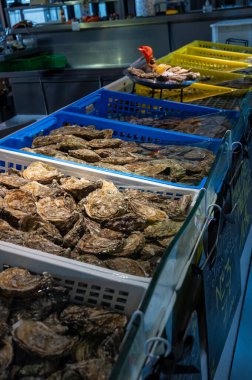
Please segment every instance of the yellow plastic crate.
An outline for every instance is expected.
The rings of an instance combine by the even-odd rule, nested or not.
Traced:
[[[230,88],[226,87],[210,85],[199,83],[195,83],[190,86],[183,89],[183,102],[191,102],[200,99],[227,94],[231,94],[234,90]],[[136,94],[149,97],[153,96],[155,98],[160,98],[160,90],[156,90],[154,91],[148,87],[139,85],[137,85],[135,90]],[[181,93],[180,89],[162,90],[162,99],[180,102],[181,100]]]
[[[211,42],[209,41],[195,40],[190,43],[184,46],[187,47],[192,46],[196,47],[212,49],[219,50],[225,50],[225,51],[241,53],[252,54],[252,47],[242,46],[230,44],[220,43]]]
[[[174,66],[180,66],[186,68],[190,68],[194,70],[205,69],[221,71],[230,72],[251,67],[249,63],[238,61],[233,61],[211,58],[185,54],[182,54],[175,52],[167,55],[158,60],[158,63],[168,63]]]
[[[251,62],[252,60],[252,54],[249,54],[234,52],[222,50],[217,50],[205,48],[188,46],[185,53],[191,55],[201,56],[205,57],[221,59],[226,60],[236,61]]]
[[[217,71],[204,69],[199,69],[200,75],[198,82],[206,84],[217,85],[222,85],[226,87],[232,87],[235,91],[231,94],[238,97],[240,97],[244,95],[252,89],[252,76],[234,73]],[[239,88],[241,86],[244,88]]]

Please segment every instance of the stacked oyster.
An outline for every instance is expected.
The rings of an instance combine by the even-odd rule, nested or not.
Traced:
[[[28,270],[14,267],[0,273],[0,315],[1,319],[0,328],[0,378],[4,380],[19,379],[57,380],[62,379],[88,380],[107,379],[114,363],[117,358],[127,322],[127,316],[98,307],[90,307],[83,305],[74,305],[70,303],[66,289],[55,285],[51,276],[47,273],[40,275],[32,275]]]
[[[100,167],[127,173],[133,173],[137,175],[154,178],[159,180],[177,182],[189,185],[198,185],[204,177],[208,175],[215,156],[212,152],[207,149],[191,146],[165,145],[146,143],[138,143],[117,138],[112,138],[113,131],[109,129],[105,130],[98,130],[92,125],[83,127],[75,125],[67,125],[54,130],[47,136],[41,136],[37,137],[33,140],[32,147],[22,148],[26,151],[36,153],[85,164],[89,164]]]
[[[151,276],[165,250],[181,226],[188,212],[192,199],[191,194],[185,195],[178,200],[169,200],[166,196],[153,193],[145,193],[139,190],[128,189],[120,190],[111,182],[105,181],[91,181],[84,178],[66,177],[56,168],[42,162],[32,162],[23,172],[12,169],[8,172],[0,175],[0,240],[36,249],[53,254],[81,261],[138,276]]]
[[[150,126],[154,128],[158,128],[162,129],[191,134],[196,134],[202,136],[207,136],[211,138],[222,138],[227,130],[232,129],[232,125],[225,115],[221,115],[215,114],[214,115],[208,114],[210,115],[184,118],[183,119],[178,117],[160,118],[147,117],[139,118],[135,116],[123,116],[118,118],[117,120],[134,124],[141,125]]]

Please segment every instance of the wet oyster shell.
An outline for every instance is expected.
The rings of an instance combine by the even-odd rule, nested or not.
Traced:
[[[88,216],[96,220],[104,220],[108,219],[124,214],[127,208],[127,206],[123,195],[112,182],[103,181],[103,185],[101,189],[96,190],[88,195],[85,201],[85,210]]]
[[[24,240],[24,245],[27,247],[45,252],[60,256],[66,257],[70,257],[71,249],[69,248],[63,248],[55,244],[51,241],[36,233],[36,231],[33,233],[27,234]]]
[[[62,139],[62,140],[59,144],[59,149],[65,152],[67,152],[70,150],[75,150],[80,149],[89,148],[89,143],[83,139],[79,137],[73,136],[67,136],[65,135]]]
[[[60,335],[56,333],[42,322],[29,320],[21,320],[13,325],[13,332],[12,330],[13,339],[17,342],[20,347],[31,354],[46,358],[53,358],[65,356],[69,354],[78,340],[76,337],[68,336],[64,335]]]
[[[102,181],[91,181],[84,178],[65,177],[67,178],[62,178],[60,181],[60,187],[71,194],[78,201],[85,197],[91,192],[97,189],[102,187]]]
[[[63,243],[63,239],[60,233],[56,227],[51,223],[45,220],[38,215],[28,215],[26,216],[20,220],[20,228],[22,231],[29,232],[35,232],[36,230],[36,234],[43,237],[48,240],[49,240],[54,243],[60,245]]]
[[[18,268],[12,267],[14,268],[9,268],[5,270],[0,273],[0,292],[5,295],[22,297],[28,295],[32,292],[35,292],[41,285],[41,276],[36,275],[32,275],[29,271],[25,269]]]
[[[11,189],[17,189],[26,184],[27,184],[28,181],[19,175],[13,175],[15,174],[10,175],[9,173],[0,173],[0,185],[4,185],[6,188]]]
[[[32,162],[23,172],[23,174],[24,178],[30,181],[37,181],[44,184],[51,183],[53,179],[59,180],[62,176],[63,178],[63,174],[59,172],[57,168],[54,167],[42,162],[36,161],[37,162]]]
[[[16,226],[20,219],[27,215],[31,214],[35,214],[37,211],[35,200],[31,194],[25,191],[21,190],[10,190],[6,195],[3,202],[3,207],[2,211],[6,219],[12,224]]]
[[[132,259],[123,257],[118,258],[108,259],[103,261],[106,266],[110,269],[129,274],[136,276],[146,277],[148,275],[147,274],[142,266],[136,261]]]
[[[67,233],[78,219],[78,213],[76,210],[76,204],[72,196],[68,194],[63,195],[56,198],[52,197],[48,197],[41,199],[36,203],[37,207],[38,214],[44,219],[52,223],[63,233]]]
[[[83,235],[85,230],[84,219],[80,214],[79,217],[79,218],[70,231],[64,236],[63,243],[64,246],[74,248],[80,239]]]
[[[93,151],[89,149],[78,149],[74,150],[70,150],[68,151],[69,155],[85,161],[90,163],[100,161],[100,159],[101,159],[99,155]]]
[[[64,136],[60,135],[51,135],[47,136],[39,136],[33,139],[32,145],[32,149],[40,147],[46,147],[44,146],[59,144],[64,138]]]

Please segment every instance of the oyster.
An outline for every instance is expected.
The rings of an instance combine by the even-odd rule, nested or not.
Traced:
[[[180,228],[182,224],[182,222],[178,222],[170,220],[166,220],[154,224],[149,226],[144,230],[144,234],[146,238],[153,239],[163,238],[168,237],[174,236],[178,231]]]
[[[10,190],[6,195],[3,202],[3,209],[2,211],[5,216],[13,225],[17,225],[20,219],[27,215],[31,214],[35,214],[37,210],[35,200],[31,194],[25,191],[18,189],[20,190]]]
[[[108,380],[109,376],[112,369],[112,365],[107,359],[101,358],[96,359],[91,359],[83,361],[78,363],[72,364],[67,365],[63,370],[58,371],[51,375],[46,379],[50,380],[84,380],[82,379],[89,380]]]
[[[178,200],[170,201],[167,202],[167,206],[165,209],[170,219],[177,220],[177,221],[184,220],[187,214],[189,208],[192,201],[192,196],[191,194],[187,194],[183,196]]]
[[[63,324],[66,324],[70,329],[77,330],[80,335],[88,335],[105,337],[106,336],[113,333],[117,328],[124,329],[127,323],[127,318],[125,315],[121,314],[111,311],[107,311],[103,309],[98,307],[94,308],[83,305],[68,305],[60,314],[60,318]]]
[[[8,368],[12,361],[14,354],[12,342],[11,338],[7,337],[3,339],[0,339],[0,376],[2,375],[4,371]]]
[[[77,255],[89,254],[104,255],[113,255],[120,251],[122,249],[123,243],[124,243],[122,239],[113,239],[105,237],[102,237],[97,234],[98,235],[92,234],[94,235],[88,234],[84,234],[82,238],[79,241],[76,247],[76,251]]]
[[[6,188],[11,189],[15,189],[19,188],[27,183],[28,181],[19,175],[15,175],[15,174],[10,175],[9,173],[0,173],[0,185],[4,185]]]
[[[94,191],[87,196],[85,202],[85,210],[88,216],[96,220],[103,220],[110,219],[117,216],[124,214],[127,206],[123,195],[112,182],[103,181],[102,188]]]
[[[58,152],[59,154],[60,144],[54,144],[47,146],[43,146],[33,149],[33,153],[40,154],[47,156],[55,156]]]
[[[72,251],[72,253],[71,257],[72,257],[77,260],[91,265],[99,266],[104,267],[104,265],[103,261],[99,259],[94,255],[87,255],[89,254],[80,255],[76,254],[76,251]]]
[[[124,157],[118,156],[109,156],[111,157],[103,158],[100,162],[107,163],[114,165],[123,165],[132,163],[136,161],[136,158],[132,156],[122,156]]]
[[[5,295],[13,296],[17,296],[21,297],[26,296],[36,291],[40,288],[42,279],[41,280],[41,276],[36,275],[32,275],[29,271],[25,269],[18,268],[12,267],[14,268],[9,268],[5,270],[0,273],[0,292]]]
[[[47,186],[35,181],[32,181],[28,183],[20,188],[22,190],[30,193],[36,198],[41,198],[54,195],[55,192],[56,191],[48,186]]]
[[[3,198],[4,198],[8,191],[9,190],[5,187],[0,185],[0,197]]]
[[[22,245],[23,245],[24,241],[24,238],[25,234],[24,233],[13,228],[8,222],[1,219],[0,220],[0,240],[1,240],[15,244]]]
[[[89,143],[83,139],[79,137],[73,136],[68,135],[70,136],[64,135],[66,136],[63,136],[62,140],[59,144],[59,149],[65,152],[69,152],[67,151],[72,150],[80,149],[89,148]]]
[[[113,134],[113,130],[109,129],[101,130],[94,129],[97,128],[93,125],[85,126],[82,127],[77,125],[68,125],[53,130],[52,132],[51,130],[50,136],[55,135],[71,135],[83,138],[85,140],[100,139],[107,138],[111,138]]]
[[[27,234],[24,240],[24,245],[27,247],[56,255],[66,257],[70,257],[71,248],[63,248],[55,244],[51,241],[36,233],[36,231],[33,233]]]
[[[51,183],[53,179],[57,179],[56,180],[60,179],[63,175],[54,167],[42,162],[36,161],[37,162],[32,162],[23,172],[23,174],[24,178],[30,181],[36,181],[40,182],[44,184]]]
[[[93,151],[89,149],[78,149],[74,150],[70,150],[68,151],[69,155],[85,161],[90,163],[100,161],[100,159],[101,159],[99,155]]]
[[[156,256],[161,256],[164,252],[164,247],[156,244],[153,242],[154,243],[149,243],[144,246],[140,254],[141,259],[144,260],[148,260]]]
[[[69,230],[67,234],[64,236],[63,243],[64,246],[74,248],[78,242],[81,237],[82,237],[85,230],[84,222],[83,224],[84,218],[80,215],[79,214],[79,218],[74,225],[71,230]]]
[[[58,159],[66,160],[79,163],[84,164],[86,164],[86,161],[78,159],[78,158],[73,157],[66,153],[59,151],[61,152],[56,153],[54,157]]]
[[[106,266],[110,269],[129,274],[136,276],[139,276],[146,277],[147,275],[143,267],[136,261],[132,259],[128,258],[121,257],[119,258],[108,259],[103,261]]]
[[[168,217],[166,213],[158,208],[158,207],[153,206],[148,203],[143,201],[141,202],[138,200],[130,199],[128,202],[129,208],[131,208],[134,213],[145,220],[149,223],[155,223],[159,221],[163,221],[168,219]]]
[[[115,165],[113,165],[108,163],[100,162],[96,163],[95,166],[96,166],[109,169],[112,170],[126,173],[130,173],[130,169],[129,171],[125,166]]]
[[[78,213],[76,210],[76,204],[72,196],[68,194],[63,195],[56,198],[52,197],[48,197],[41,199],[36,203],[37,207],[38,214],[44,219],[54,224],[61,232],[66,233],[70,230],[78,218]]]
[[[122,249],[118,254],[117,252],[117,256],[125,256],[127,257],[132,255],[140,251],[143,247],[145,243],[145,239],[144,235],[140,232],[132,232],[125,240],[125,241],[124,245]]]
[[[47,379],[50,374],[54,372],[59,368],[60,364],[59,360],[55,360],[39,359],[41,360],[36,360],[34,364],[26,364],[22,366],[18,372],[18,379],[35,380],[42,380],[46,378]],[[34,358],[33,361],[34,363]]]
[[[101,187],[102,187],[102,181],[91,181],[84,178],[83,178],[65,177],[67,178],[62,178],[60,181],[60,187],[71,194],[78,201],[85,197],[91,192]]]
[[[76,337],[61,335],[57,334],[43,323],[39,321],[25,320],[21,320],[13,325],[13,333],[12,331],[13,338],[18,344],[21,348],[30,353],[46,358],[53,358],[65,356],[69,354],[78,340]]]
[[[64,136],[60,135],[51,135],[47,136],[39,136],[33,139],[32,145],[32,149],[40,147],[46,147],[44,146],[59,144],[64,138]]]
[[[137,230],[141,230],[140,231],[144,229],[146,225],[146,221],[144,219],[137,215],[132,213],[127,213],[127,214],[108,220],[102,222],[102,226],[117,231],[119,231],[127,233],[133,232]]]
[[[95,149],[108,148],[115,148],[119,147],[122,143],[122,140],[117,138],[105,138],[103,139],[94,139],[89,142],[89,146]]]
[[[51,223],[43,219],[38,215],[28,215],[21,219],[20,222],[20,227],[22,231],[29,232],[35,232],[36,230],[36,234],[45,238],[46,239],[51,241],[56,244],[60,245],[63,243],[63,239],[57,228]]]

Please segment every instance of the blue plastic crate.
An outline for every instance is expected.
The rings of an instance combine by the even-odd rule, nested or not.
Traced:
[[[110,120],[101,119],[84,115],[80,115],[62,111],[59,111],[32,124],[4,138],[0,139],[0,148],[6,149],[12,151],[35,155],[39,158],[46,157],[43,155],[25,152],[19,149],[26,147],[31,147],[33,139],[38,136],[47,135],[53,130],[62,126],[67,123],[81,125],[79,126],[95,125],[97,130],[109,129],[113,129],[113,137],[128,141],[134,141],[140,143],[149,143],[163,145],[186,145],[195,146],[211,150],[212,152],[216,154],[222,140],[220,139],[203,138],[196,136],[177,133],[134,125],[127,125],[127,123],[122,123]],[[132,174],[117,172],[123,175],[133,177],[140,178],[154,182],[165,183],[165,184],[174,185],[174,183],[148,177]],[[206,180],[205,177],[198,186],[193,186],[185,185],[176,183],[176,186],[180,186],[186,188],[198,189],[203,187]],[[111,172],[111,170],[94,166],[96,164],[88,165],[73,163],[77,165],[92,166],[99,170]],[[52,159],[59,160],[54,158]]]
[[[220,116],[224,116],[231,125],[232,130],[237,123],[240,116],[240,111],[233,111],[199,106],[188,104],[155,99],[126,93],[117,92],[103,89],[95,92],[92,97],[89,95],[79,100],[64,108],[65,111],[103,118],[112,120],[127,116],[133,116],[139,118],[151,117],[157,119],[178,118],[183,119],[191,117],[205,117],[216,114]],[[175,131],[169,131],[173,133],[178,133]],[[180,132],[183,135],[189,134]]]

